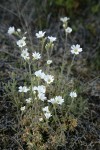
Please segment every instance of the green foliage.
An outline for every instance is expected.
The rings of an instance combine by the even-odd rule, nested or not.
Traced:
[[[4,84],[5,96],[5,97],[10,98],[11,101],[12,99],[12,102],[14,106],[14,107],[18,108],[20,105],[19,96],[17,90],[16,91],[17,81],[15,80],[15,76],[17,76],[13,73],[12,72],[11,77],[12,82],[10,81],[7,82],[9,83]]]
[[[95,57],[92,62],[92,68],[98,71],[100,70],[100,50],[99,48]]]
[[[77,1],[71,0],[55,0],[56,5],[63,6],[67,7],[67,9],[72,9],[74,6],[76,2]]]
[[[87,100],[83,99],[80,95],[80,98],[79,96],[77,100],[77,98],[73,100],[73,103],[70,97],[69,99],[67,95],[65,98],[66,107],[67,105],[68,107],[68,108],[73,115],[79,118],[86,110],[87,108]],[[69,107],[70,107],[70,108],[69,109]]]
[[[94,4],[96,5],[92,6],[91,10],[94,14],[100,12],[100,3],[98,4]]]
[[[83,0],[85,1],[81,0],[49,0],[49,4],[53,4],[51,5],[54,6],[60,9],[59,10],[61,9],[59,8],[64,9],[65,13],[67,11],[68,14],[73,15],[74,15],[74,12],[78,12],[77,13],[81,11],[79,10],[83,10],[84,12],[84,8],[86,8],[87,7],[89,11],[92,11],[92,13],[98,13],[100,9],[100,3],[94,2],[96,1],[88,0]]]
[[[78,118],[83,114],[86,109],[86,105],[85,101],[81,96],[82,91],[79,87],[75,82],[72,77],[70,78],[71,71],[74,64],[75,58],[81,51],[80,45],[73,45],[75,48],[71,52],[73,56],[71,60],[71,63],[67,65],[67,71],[64,75],[65,66],[66,68],[67,51],[69,49],[68,44],[69,43],[65,44],[68,34],[66,30],[68,23],[65,16],[62,20],[62,25],[64,29],[65,34],[65,38],[63,41],[64,49],[66,52],[63,54],[61,60],[62,62],[59,68],[61,68],[57,73],[55,68],[55,71],[52,66],[55,58],[52,58],[52,52],[55,45],[56,50],[57,48],[54,42],[58,39],[55,37],[45,37],[45,32],[41,31],[35,35],[38,39],[38,44],[33,43],[31,50],[30,40],[28,36],[22,33],[22,31],[14,30],[12,34],[11,30],[12,28],[10,27],[8,34],[11,34],[18,36],[21,39],[16,42],[17,46],[19,47],[21,56],[19,69],[23,70],[19,76],[18,72],[11,74],[11,80],[5,87],[6,93],[9,93],[9,97],[17,108],[17,113],[19,114],[18,123],[20,124],[21,130],[20,136],[23,142],[27,142],[28,150],[34,149],[39,150],[55,149],[56,150],[58,146],[65,146],[66,142],[66,138],[65,133],[67,131],[74,131],[78,124]],[[52,65],[47,63],[48,60],[53,60]],[[66,29],[65,25],[66,23]]]

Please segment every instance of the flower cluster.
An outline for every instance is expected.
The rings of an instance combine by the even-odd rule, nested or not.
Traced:
[[[36,37],[39,39],[40,39],[42,43],[43,42],[44,43],[47,38],[48,42],[46,43],[45,48],[46,50],[49,50],[50,48],[53,48],[54,45],[54,43],[56,41],[57,38],[52,36],[44,37],[46,32],[40,31],[38,33],[36,33]],[[42,39],[42,40],[41,40]]]
[[[19,28],[15,30],[15,27],[11,27],[7,30],[9,35],[16,35],[17,40],[16,42],[17,46],[20,51],[22,60],[21,63],[23,74],[17,76],[20,77],[21,75],[21,81],[22,85],[19,85],[18,89],[18,93],[12,92],[13,99],[18,109],[20,108],[19,114],[20,120],[19,118],[20,127],[23,129],[20,138],[23,140],[21,141],[26,143],[27,148],[32,149],[36,148],[37,149],[56,149],[62,147],[66,144],[66,134],[65,136],[66,131],[72,132],[77,125],[77,120],[73,117],[78,116],[83,108],[83,103],[82,99],[77,93],[76,89],[74,89],[75,86],[72,79],[71,73],[71,69],[74,63],[74,59],[82,50],[81,46],[77,44],[70,47],[70,52],[73,56],[71,63],[67,65],[67,60],[69,63],[70,58],[68,50],[69,44],[67,44],[67,37],[72,32],[72,28],[68,26],[69,19],[71,19],[67,17],[59,18],[62,24],[65,37],[65,41],[63,38],[63,35],[58,38],[54,36],[47,35],[47,33],[43,31],[39,31],[35,34],[36,42],[33,39],[32,42],[34,42],[33,48],[28,38],[26,39],[27,35],[25,31],[24,35]],[[65,51],[62,56],[62,61],[56,59],[54,54],[56,53],[57,48],[59,48],[58,44],[59,40],[61,43],[65,42],[61,48]],[[59,65],[59,67],[55,66],[57,60]],[[11,85],[10,91],[13,90]],[[65,68],[67,71],[63,72]],[[55,69],[55,75],[53,69]],[[47,134],[47,140],[45,137]],[[37,46],[37,42],[39,43]],[[66,55],[67,53],[68,51],[68,55]],[[8,86],[9,89],[9,83]],[[47,58],[46,56],[47,53]],[[53,59],[52,57],[53,54]]]
[[[68,21],[70,18],[66,17],[62,17],[64,18],[60,18],[60,22],[61,20],[63,24],[63,28],[65,29],[65,32],[67,27]]]
[[[23,38],[17,41],[17,45],[20,46],[18,47],[22,49],[21,53],[21,57],[25,59],[23,60],[29,60],[30,59],[28,49],[23,47],[27,46],[26,45],[26,41],[25,43],[26,37],[23,37]],[[39,53],[35,51],[33,54],[32,52],[33,60],[37,60],[41,59],[41,57],[40,53]]]
[[[25,86],[20,86],[19,88],[19,92],[22,92],[27,93],[30,89]]]
[[[65,18],[60,18],[60,22],[61,20],[63,22],[63,26],[65,30],[66,34],[66,35],[72,32],[72,28],[68,27],[67,26],[69,18],[67,17],[63,17]],[[76,44],[78,45],[72,45],[71,48],[71,53],[77,55],[81,52],[82,52],[82,48],[80,48],[80,45]]]
[[[65,17],[64,18],[60,18],[60,21],[64,22],[63,23],[63,27],[65,30],[66,34],[71,33],[72,32],[72,28],[68,27],[67,28],[68,20],[71,18]]]
[[[38,93],[38,98],[42,101],[46,100],[48,98],[45,97],[46,87],[42,85],[36,86],[38,87],[34,86],[32,89],[32,91],[37,91]]]
[[[11,27],[9,27],[8,32],[9,35],[16,34],[20,33],[21,31],[22,30],[18,28],[15,32],[15,27],[13,26]]]
[[[32,99],[33,98],[29,98],[25,100],[26,102],[27,103],[31,103]]]
[[[46,86],[42,85],[37,85],[39,86],[34,86],[30,88],[29,88],[26,86],[19,86],[18,91],[23,93],[27,93],[29,90],[34,93],[37,102],[37,99],[41,100],[43,104],[48,103],[48,104],[50,103],[54,105],[62,105],[64,103],[64,99],[60,95],[50,99],[49,100],[48,95],[46,98]],[[21,36],[23,37],[16,42],[17,46],[21,49],[21,57],[25,60],[30,60],[31,62],[30,58],[31,58],[29,53],[28,50],[26,43],[26,38],[25,36]],[[42,41],[43,39],[45,40],[46,38],[48,42],[47,43],[45,46],[46,49],[48,50],[54,46],[54,42],[58,39],[56,37],[50,36],[44,37],[46,32],[40,31],[37,34],[36,32],[36,37]],[[45,74],[42,70],[38,70],[34,72],[34,75],[39,78],[43,80],[48,84],[52,83],[54,80],[54,76],[49,74]],[[72,28],[68,27],[68,22],[69,18],[67,17],[63,17],[65,18],[60,18],[60,20],[63,24],[64,32],[65,30],[66,35],[72,32]],[[82,48],[80,48],[80,45],[76,44],[78,45],[72,45],[71,48],[71,53],[77,55],[81,52],[82,52]],[[46,106],[42,108],[42,110],[46,119],[49,119],[52,115],[49,109],[49,106]],[[8,34],[10,35],[12,34],[19,33],[22,31],[19,29],[18,28],[15,32],[15,27],[10,27],[8,30]],[[38,52],[34,51],[32,54],[33,60],[37,60],[41,59],[41,54]],[[72,100],[77,97],[77,93],[75,91],[71,91],[69,95],[72,99]],[[27,104],[31,104],[33,97],[30,96],[30,98],[25,99],[25,101]],[[52,60],[48,59],[46,63],[49,65],[52,63]],[[21,111],[24,111],[26,107],[27,106],[20,107]],[[44,119],[42,118],[38,119],[41,121]],[[53,106],[51,105],[50,105],[51,107]]]
[[[46,118],[47,119],[48,119],[52,116],[49,110],[48,106],[47,106],[42,109]]]
[[[63,100],[62,96],[56,96],[55,98],[51,98],[51,99],[47,101],[53,104],[57,104],[62,105],[63,101],[64,103],[64,98]]]
[[[46,32],[40,31],[37,33],[36,32],[36,37],[41,39],[42,38],[44,37]],[[56,41],[56,37],[49,36],[47,37],[50,41],[50,43],[54,43],[52,42]]]
[[[34,75],[42,79],[48,84],[52,83],[54,80],[54,76],[50,75],[47,74],[47,75],[43,72],[41,71],[43,70],[39,70],[37,71],[33,74],[36,74]]]

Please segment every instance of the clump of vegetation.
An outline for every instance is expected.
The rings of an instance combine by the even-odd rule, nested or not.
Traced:
[[[18,122],[18,126],[20,127],[20,131],[18,131],[18,135],[21,140],[25,143],[28,150],[34,149],[39,150],[47,150],[45,149],[52,150],[59,148],[57,147],[66,146],[66,132],[74,132],[74,131],[78,124],[79,118],[84,112],[86,110],[87,106],[86,102],[80,93],[82,92],[76,83],[74,82],[73,77],[70,76],[72,67],[73,67],[75,58],[83,51],[79,44],[72,45],[69,51],[68,46],[67,39],[65,42],[64,53],[61,66],[59,71],[53,70],[53,64],[52,55],[54,47],[56,48],[55,44],[57,40],[57,37],[50,36],[46,36],[46,31],[41,31],[37,32],[35,36],[38,41],[38,45],[32,42],[28,36],[27,32],[23,33],[20,29],[15,29],[15,27],[10,27],[8,30],[8,34],[15,37],[16,41],[16,45],[20,52],[19,61],[19,68],[22,70],[22,74],[12,72],[12,80],[5,86],[5,90],[9,93],[9,96],[17,110]],[[66,39],[72,31],[72,28],[68,27],[68,22],[70,18],[65,17],[59,19],[62,23],[64,33]],[[67,56],[70,52],[71,58],[72,56],[71,64],[67,63]],[[64,70],[67,66],[67,74],[64,74]],[[17,78],[21,79],[19,82],[15,79]]]
[[[84,0],[49,0],[49,2],[47,4],[48,8],[51,8],[50,11],[52,10],[52,12],[56,12],[55,11],[56,8],[57,10],[60,14],[64,14],[66,13],[73,17],[75,17],[77,14],[79,17],[80,12],[83,12],[86,7],[88,11],[88,15],[90,13],[95,14],[99,12],[100,8],[100,3],[96,2],[98,1],[86,0],[82,1]],[[80,14],[83,15],[85,14]],[[84,13],[86,13],[85,11]]]

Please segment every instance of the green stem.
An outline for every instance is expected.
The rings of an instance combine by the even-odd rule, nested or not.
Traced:
[[[69,108],[68,109],[67,114],[69,112],[73,104],[74,100],[74,99],[73,97]]]
[[[43,53],[44,45],[45,41],[44,37],[41,42],[41,56]]]
[[[62,77],[65,65],[64,58],[66,54],[67,48],[67,35],[66,33],[65,44],[65,45],[63,57],[61,70],[61,80],[62,78]]]
[[[75,55],[74,55],[71,63],[68,69],[67,76],[67,81],[68,81],[71,69],[73,65],[75,57]]]

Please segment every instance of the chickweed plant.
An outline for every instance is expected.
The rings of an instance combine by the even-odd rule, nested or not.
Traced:
[[[77,87],[74,82],[70,76],[71,70],[74,63],[75,58],[83,51],[79,44],[72,45],[70,49],[70,54],[72,58],[72,61],[70,65],[68,65],[67,72],[68,73],[64,74],[65,62],[64,58],[62,58],[62,65],[60,66],[61,70],[56,72],[52,67],[53,63],[52,57],[51,57],[53,49],[57,40],[57,37],[47,36],[46,38],[46,32],[40,31],[36,33],[35,37],[40,45],[36,47],[36,49],[32,48],[31,50],[27,33],[22,33],[21,29],[15,29],[15,27],[9,27],[8,32],[9,36],[15,36],[17,40],[15,41],[16,45],[20,52],[20,57],[19,59],[20,63],[19,68],[23,70],[22,74],[12,73],[12,82],[9,82],[6,86],[6,90],[11,93],[10,96],[13,101],[13,103],[17,109],[18,115],[18,123],[20,128],[19,137],[26,145],[26,149],[31,150],[55,150],[59,147],[65,146],[66,150],[66,132],[68,131],[73,132],[78,124],[78,120],[79,116],[84,111],[86,106],[85,102],[81,96],[78,92]],[[64,18],[60,18],[64,31],[66,38],[73,31],[68,25],[69,18],[65,17]],[[63,43],[66,45],[64,55],[67,55],[67,43]],[[17,81],[16,77],[22,79],[22,81]]]

